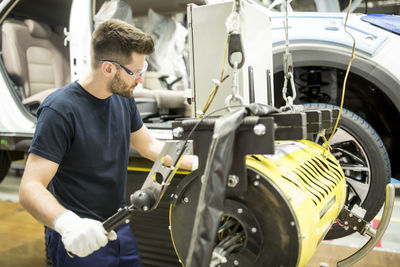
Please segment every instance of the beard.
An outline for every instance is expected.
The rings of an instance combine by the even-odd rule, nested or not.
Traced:
[[[119,69],[111,81],[109,85],[109,90],[111,93],[119,95],[127,98],[131,98],[133,95],[133,90],[136,86],[137,84],[132,85],[128,85],[126,82],[121,79],[120,74],[120,72]]]

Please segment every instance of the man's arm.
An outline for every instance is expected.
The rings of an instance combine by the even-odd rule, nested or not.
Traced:
[[[84,257],[107,244],[108,240],[114,240],[118,237],[114,231],[107,233],[104,229],[101,222],[85,218],[81,218],[73,212],[63,207],[47,189],[48,184],[54,176],[58,168],[58,164],[32,153],[28,157],[23,177],[20,185],[19,196],[21,205],[39,221],[58,232],[62,237],[62,241],[67,251],[77,256]]]
[[[53,228],[53,223],[59,215],[67,210],[61,205],[58,202],[54,197],[47,189],[48,184],[54,176],[58,168],[58,164],[32,153],[28,157],[21,183],[19,190],[19,200],[22,206],[38,220],[47,226]]]
[[[144,124],[140,129],[130,134],[130,143],[134,149],[140,153],[144,157],[153,161],[155,161],[162,150],[165,142],[156,139],[152,136],[147,127]],[[199,164],[192,164],[197,160],[196,156],[189,155],[185,155],[183,158],[179,167],[186,170],[194,170],[193,166]],[[165,164],[168,166],[172,164],[172,160],[169,158],[167,158]]]

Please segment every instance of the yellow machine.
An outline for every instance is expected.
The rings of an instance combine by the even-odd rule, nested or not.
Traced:
[[[326,158],[322,156],[322,148],[314,143],[307,141],[299,142],[283,142],[275,144],[277,153],[271,156],[259,156],[249,157],[246,164],[257,171],[275,184],[288,201],[294,215],[293,221],[298,225],[299,249],[299,253],[298,266],[304,266],[309,260],[319,244],[335,221],[345,202],[346,193],[344,176],[340,166],[331,154]],[[257,157],[260,161],[253,158]]]
[[[271,155],[254,155],[246,157],[248,191],[245,197],[241,199],[230,198],[225,200],[225,209],[218,232],[217,244],[229,236],[241,236],[223,250],[231,253],[219,253],[227,257],[228,261],[220,266],[233,266],[238,263],[242,266],[305,266],[315,251],[317,246],[329,230],[344,205],[346,193],[344,176],[339,164],[333,156],[329,154],[326,158],[322,156],[323,147],[308,141],[296,141],[277,142],[275,146],[275,153]],[[171,205],[170,217],[171,227],[171,234],[179,259],[184,263],[188,252],[193,222],[197,202],[199,186],[199,178],[187,187],[182,197],[186,201],[179,202],[175,206]]]
[[[394,200],[394,186],[388,186],[382,222],[375,233],[362,213],[366,211],[357,205],[348,205],[348,187],[341,167],[335,157],[318,144],[305,139],[308,122],[302,121],[297,125],[296,121],[305,117],[305,113],[270,113],[259,105],[248,105],[247,107],[217,118],[175,121],[173,125],[173,135],[177,140],[167,142],[140,189],[130,195],[131,205],[121,209],[102,224],[107,231],[114,229],[136,211],[144,212],[133,221],[133,228],[144,258],[151,264],[155,255],[170,266],[177,266],[176,258],[182,266],[191,267],[244,266],[260,267],[269,266],[305,266],[329,231],[338,227],[349,234],[355,231],[372,238],[361,249],[351,256],[339,262],[337,266],[350,266],[368,253],[381,238],[389,222]],[[193,153],[199,156],[199,168],[193,172],[173,178],[183,153]],[[167,155],[172,158],[173,166],[164,166],[162,159]],[[169,219],[170,239],[165,236],[167,212]]]

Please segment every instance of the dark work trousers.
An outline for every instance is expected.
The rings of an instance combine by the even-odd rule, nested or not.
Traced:
[[[118,236],[117,240],[109,241],[105,247],[103,247],[89,255],[85,257],[80,257],[76,256],[72,258],[68,256],[62,242],[61,237],[58,233],[46,227],[46,241],[49,257],[50,257],[54,267],[78,267],[82,266],[89,267],[87,266],[106,267],[126,267],[141,267],[142,265],[138,247],[129,225],[125,223],[115,230]]]

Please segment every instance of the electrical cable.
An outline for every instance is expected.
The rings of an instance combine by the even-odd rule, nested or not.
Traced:
[[[184,267],[184,264],[182,260],[181,259],[175,244],[172,232],[171,225],[172,225],[171,221],[172,215],[171,217],[172,209],[173,205],[171,204],[170,203],[169,216],[169,227],[171,240],[174,250],[179,262],[182,266],[183,267]]]
[[[219,248],[220,247],[230,240],[231,236],[228,235],[222,239],[218,244]]]
[[[325,157],[325,153],[328,147],[331,140],[337,129],[341,116],[343,108],[346,86],[348,77],[352,63],[355,59],[355,52],[356,42],[354,36],[347,30],[347,26],[348,18],[350,13],[352,2],[352,0],[350,0],[348,7],[344,25],[344,31],[352,38],[353,42],[351,58],[348,65],[343,83],[341,100],[339,112],[335,125],[331,134],[326,143],[324,144],[323,151],[322,155]]]
[[[336,223],[341,227],[343,228],[345,226],[341,224],[338,219],[336,219]]]
[[[222,255],[224,256],[228,256],[230,253],[239,248],[243,246],[243,243],[238,243],[234,245],[233,245],[225,250]]]
[[[233,245],[234,245],[234,243],[240,239],[242,235],[238,234],[234,236],[231,236],[229,241],[228,241],[224,244],[221,246],[224,250]]]
[[[230,220],[226,222],[221,226],[219,227],[218,232],[219,233],[221,233],[227,229],[228,229],[235,224],[234,223],[232,220]]]

